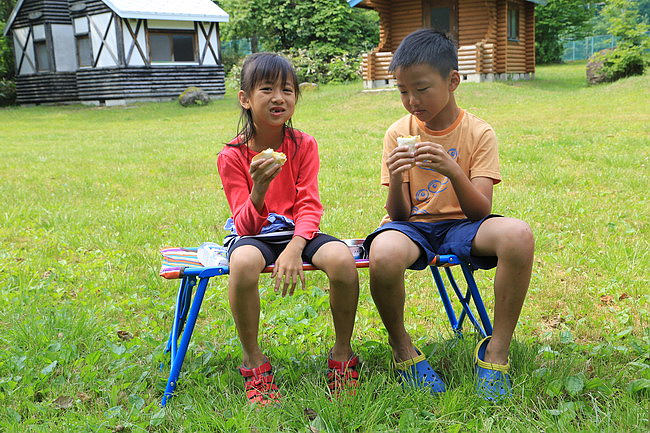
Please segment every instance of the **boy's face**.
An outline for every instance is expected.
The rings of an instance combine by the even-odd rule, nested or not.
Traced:
[[[400,93],[403,107],[428,126],[448,105],[451,96],[460,81],[455,79],[458,73],[453,70],[447,78],[442,77],[438,70],[427,64],[420,64],[398,68],[395,72],[397,87]]]

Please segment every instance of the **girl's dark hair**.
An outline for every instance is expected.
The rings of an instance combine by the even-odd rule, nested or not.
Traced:
[[[259,83],[267,81],[274,82],[279,78],[284,86],[291,79],[296,100],[298,99],[300,92],[297,75],[289,61],[285,58],[278,54],[266,52],[250,54],[244,61],[241,72],[240,89],[249,95]],[[237,140],[230,146],[236,146],[247,143],[254,138],[256,132],[251,110],[242,108],[238,125]],[[296,137],[290,118],[285,124],[283,128],[284,135],[288,134],[293,142],[296,143]]]

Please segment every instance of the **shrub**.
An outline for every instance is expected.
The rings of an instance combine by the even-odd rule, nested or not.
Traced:
[[[589,61],[588,71],[594,69],[592,74],[596,79],[590,79],[588,74],[588,79],[590,84],[596,84],[599,82],[612,82],[619,79],[635,75],[642,75],[646,66],[642,48],[638,46],[621,46],[610,50],[604,50],[595,54]]]
[[[318,47],[320,48],[300,49],[294,49],[285,54],[291,61],[296,71],[300,82],[313,82],[323,84],[333,82],[340,82],[353,81],[360,78],[361,74],[361,60],[360,55],[354,55],[338,50],[334,50],[328,47]]]
[[[11,80],[4,79],[0,79],[0,106],[11,105],[16,104],[16,89],[15,82]]]
[[[343,52],[338,52],[332,54],[326,50],[318,49],[294,49],[282,54],[288,58],[296,71],[299,83],[304,82],[312,82],[322,84],[333,82],[338,83],[357,80],[361,77],[361,55],[353,55]],[[226,76],[226,87],[229,89],[239,89],[240,81],[241,67],[243,63],[243,59],[232,66]]]

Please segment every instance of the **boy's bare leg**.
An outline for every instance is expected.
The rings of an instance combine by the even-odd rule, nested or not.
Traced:
[[[528,224],[520,220],[512,218],[495,217],[486,220],[482,223],[472,244],[472,254],[479,256],[498,256],[498,262],[494,285],[495,303],[493,335],[486,349],[484,361],[502,365],[508,363],[508,353],[514,330],[518,320],[531,277],[534,249],[534,240],[532,232]]]
[[[330,304],[335,332],[335,343],[332,349],[332,360],[343,362],[348,361],[353,353],[351,345],[351,341],[358,301],[359,291],[358,273],[356,268],[354,259],[347,245],[341,242],[328,242],[320,247],[312,258],[312,263],[327,274],[330,288]]]
[[[404,234],[395,230],[387,230],[378,234],[371,243],[369,258],[370,288],[372,296],[389,336],[389,343],[398,362],[414,358],[418,355],[413,346],[411,339],[404,326],[404,311],[405,297],[404,274],[406,269],[417,260],[420,254],[420,248]]]
[[[260,309],[260,301],[258,288],[259,276],[265,265],[265,261],[260,250],[247,244],[234,250],[230,258],[230,272],[228,282],[228,291],[230,306],[242,346],[242,357],[243,365],[248,368],[257,368],[266,362],[266,358],[259,347],[258,340]]]

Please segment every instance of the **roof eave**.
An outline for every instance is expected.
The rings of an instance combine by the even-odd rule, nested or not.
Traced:
[[[126,13],[118,11],[114,11],[122,18],[135,19],[152,19],[163,20],[186,21],[220,22],[229,22],[229,15],[222,16],[208,15],[193,15],[189,14],[185,15],[173,14],[164,14],[146,13],[130,12]]]
[[[19,10],[24,2],[24,0],[18,0],[15,6],[6,23],[6,24],[5,28],[3,32],[3,36],[7,36],[12,25],[16,17]]]

